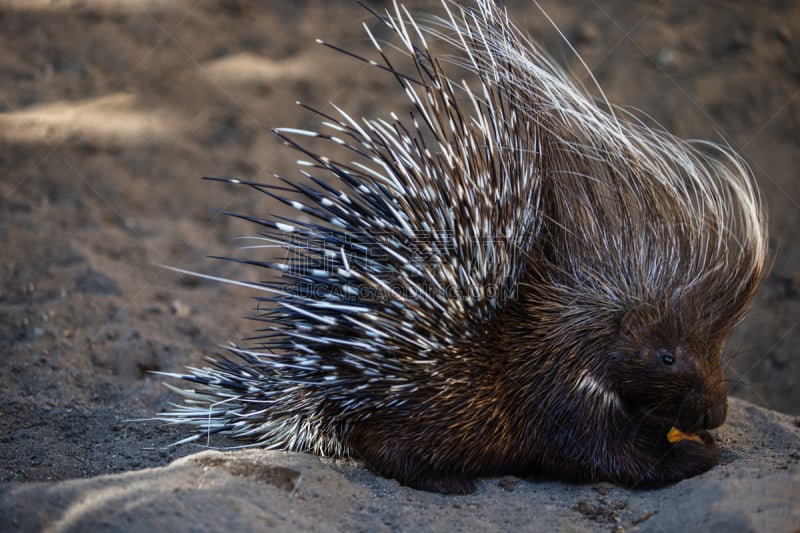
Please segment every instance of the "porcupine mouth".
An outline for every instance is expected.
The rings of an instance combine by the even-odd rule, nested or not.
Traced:
[[[713,440],[707,429],[714,429],[704,426],[705,418],[701,415],[695,423],[687,423],[678,419],[677,417],[654,413],[642,413],[636,418],[638,423],[660,438],[666,438],[671,444],[683,440],[691,440],[703,443],[708,443],[713,441]]]

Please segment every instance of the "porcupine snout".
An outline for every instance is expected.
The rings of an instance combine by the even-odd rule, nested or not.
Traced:
[[[703,413],[699,425],[702,429],[713,429],[722,425],[726,419],[727,411],[727,402],[724,398],[721,400],[716,402]]]
[[[715,429],[723,424],[727,415],[727,387],[723,372],[720,368],[713,371],[710,378],[706,377],[706,385],[698,388],[687,396],[685,405],[689,413],[693,413],[691,423],[687,425],[686,429],[697,431]]]

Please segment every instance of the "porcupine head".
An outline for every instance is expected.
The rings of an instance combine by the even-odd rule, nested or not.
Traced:
[[[471,7],[443,0],[441,17],[422,25],[398,4],[377,16],[394,34],[411,67],[396,67],[370,33],[385,70],[403,87],[415,111],[407,118],[354,119],[344,111],[323,115],[325,131],[278,130],[279,135],[304,154],[303,179],[278,186],[244,182],[299,212],[296,220],[237,215],[263,226],[263,240],[283,245],[293,258],[281,263],[242,261],[281,272],[281,281],[247,284],[264,293],[263,333],[251,346],[230,348],[235,357],[180,376],[196,386],[182,391],[186,402],[162,418],[196,426],[199,436],[215,432],[250,439],[266,447],[359,457],[380,474],[417,488],[452,493],[472,492],[475,477],[497,474],[546,475],[575,480],[602,479],[633,485],[667,483],[704,472],[717,461],[709,430],[722,424],[726,415],[726,388],[721,359],[724,340],[751,300],[764,268],[766,235],[759,200],[747,168],[737,156],[711,143],[686,143],[589,97],[512,24],[504,10],[488,0]],[[298,137],[325,139],[350,150],[354,160],[334,162],[299,142]],[[453,81],[445,71],[455,66],[470,73],[472,82]],[[449,48],[441,59],[431,51],[437,46]]]

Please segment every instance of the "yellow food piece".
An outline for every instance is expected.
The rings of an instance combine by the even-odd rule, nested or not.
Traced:
[[[667,440],[671,443],[675,443],[682,440],[691,440],[695,441],[699,443],[703,443],[701,437],[695,434],[688,434],[683,432],[676,427],[672,427],[669,431],[667,435]]]

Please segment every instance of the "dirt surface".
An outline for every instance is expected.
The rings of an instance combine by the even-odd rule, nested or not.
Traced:
[[[372,58],[374,54],[360,26],[363,21],[388,39],[368,13],[352,2],[272,2],[163,0],[0,0],[0,240],[4,252],[0,258],[0,481],[40,481],[79,478],[162,465],[197,448],[162,448],[185,434],[179,429],[128,420],[149,417],[176,398],[150,370],[176,371],[187,365],[198,365],[221,344],[246,337],[253,326],[244,318],[253,305],[247,290],[176,274],[155,264],[166,264],[229,277],[256,280],[263,274],[205,256],[235,254],[236,237],[254,232],[247,224],[216,213],[213,208],[256,214],[278,209],[268,199],[243,189],[199,180],[202,175],[272,180],[271,172],[297,177],[293,154],[269,131],[273,126],[313,127],[317,119],[294,103],[297,99],[324,110],[333,102],[357,116],[384,116],[405,105],[390,76],[314,43],[317,36]],[[541,4],[583,57],[612,102],[638,108],[678,136],[727,142],[747,159],[757,177],[769,215],[773,267],[750,314],[732,336],[726,356],[731,393],[778,412],[800,413],[800,178],[800,2],[615,1],[546,1]],[[541,13],[528,0],[508,1],[514,20],[548,47],[557,60],[589,84],[585,71]],[[407,2],[414,11],[428,11],[436,2]]]

